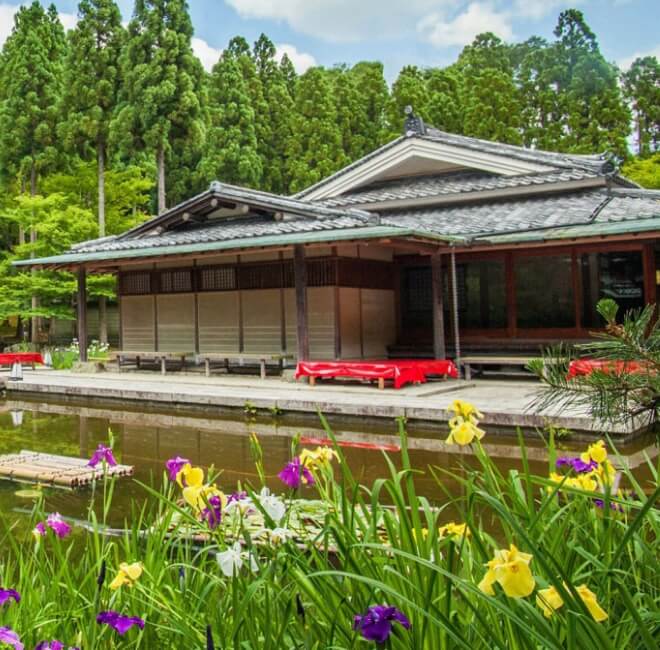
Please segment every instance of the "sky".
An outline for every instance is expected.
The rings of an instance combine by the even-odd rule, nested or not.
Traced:
[[[312,65],[352,64],[361,60],[378,60],[384,63],[386,77],[392,82],[403,65],[442,66],[453,62],[462,48],[480,32],[491,31],[509,42],[521,41],[535,34],[550,39],[560,10],[572,7],[582,9],[588,23],[596,34],[605,57],[625,68],[638,56],[653,54],[660,57],[660,0],[654,0],[455,0],[188,0],[195,33],[193,48],[207,69],[211,68],[230,38],[240,34],[252,42],[264,31],[276,45],[280,55],[286,51],[300,73]],[[4,2],[0,0],[0,43],[12,32],[13,16],[20,2]],[[78,0],[54,0],[66,28],[74,26]],[[130,20],[134,0],[117,0],[125,20]]]

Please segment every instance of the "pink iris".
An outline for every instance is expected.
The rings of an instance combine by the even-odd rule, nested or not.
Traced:
[[[293,489],[298,489],[303,481],[310,485],[314,484],[314,479],[310,471],[302,464],[298,456],[291,460],[277,476],[289,487]]]
[[[91,467],[95,467],[102,462],[106,462],[110,466],[116,466],[117,463],[113,455],[112,449],[103,445],[104,444],[99,444],[96,450],[89,461],[87,465]]]
[[[59,538],[63,538],[69,535],[71,531],[71,526],[63,520],[60,514],[56,512],[49,515],[46,522],[47,526],[51,528]]]
[[[17,603],[19,602],[21,598],[19,593],[12,589],[0,589],[0,605],[2,605],[9,600],[12,599]]]
[[[19,637],[17,633],[7,627],[0,627],[0,642],[12,646],[16,650],[24,650],[24,646],[21,642]]]

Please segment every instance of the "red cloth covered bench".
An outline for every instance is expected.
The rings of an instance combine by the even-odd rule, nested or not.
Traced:
[[[384,380],[393,380],[395,389],[409,383],[426,383],[428,375],[438,375],[454,377],[458,376],[457,368],[452,361],[444,360],[388,360],[386,361],[304,361],[298,362],[296,370],[296,379],[302,376],[310,376],[310,384],[314,385],[314,379],[319,378],[336,378],[341,377],[365,380],[378,380],[379,388],[384,388]]]
[[[12,366],[13,364],[18,362],[22,364],[32,364],[33,367],[35,363],[44,365],[44,363],[41,353],[23,353],[19,352],[17,353],[0,353],[0,366]]]
[[[642,362],[615,360],[603,360],[579,359],[570,362],[568,372],[568,378],[572,379],[579,376],[587,376],[596,371],[604,372],[608,374],[639,373],[648,372],[648,367]]]

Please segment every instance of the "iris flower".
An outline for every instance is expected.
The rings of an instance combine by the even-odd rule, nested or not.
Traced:
[[[185,463],[181,468],[175,477],[177,482],[182,488],[199,486],[203,485],[204,479],[204,471],[198,467],[192,467],[189,463]]]
[[[170,481],[176,481],[178,473],[182,470],[185,465],[190,465],[190,461],[188,459],[177,456],[168,460],[165,465]]]
[[[105,624],[113,628],[122,636],[132,627],[136,625],[142,629],[144,629],[145,621],[138,617],[124,616],[114,611],[105,611],[98,614],[96,619],[98,624]]]
[[[37,538],[45,536],[47,531],[46,530],[45,524],[42,522],[38,522],[32,532],[36,539]]]
[[[278,475],[281,481],[287,485],[290,489],[296,489],[300,487],[301,483],[312,485],[314,484],[314,479],[309,469],[302,464],[299,457],[295,457],[292,461],[288,463]]]
[[[590,460],[589,462],[585,462],[580,458],[560,457],[556,462],[556,466],[558,469],[565,466],[571,467],[577,474],[589,473],[597,469],[598,465],[597,461]]]
[[[125,562],[120,564],[118,573],[110,584],[110,589],[115,590],[125,585],[129,586],[133,586],[143,573],[143,563],[137,562],[130,564]]]
[[[314,450],[304,449],[300,454],[299,459],[302,464],[307,467],[314,468],[322,466],[327,466],[331,464],[333,460],[339,458],[336,452],[332,449],[326,446],[324,447],[319,446]]]
[[[215,529],[221,522],[222,520],[223,498],[218,494],[214,494],[208,498],[208,506],[201,511],[201,518],[206,521],[211,529]]]
[[[244,558],[249,554],[242,551],[241,542],[236,542],[224,551],[218,553],[216,557],[217,561],[222,572],[226,577],[232,577],[239,573],[244,563]],[[258,565],[253,555],[249,553],[250,564],[250,568],[253,572],[258,570]]]
[[[439,528],[438,531],[440,537],[470,537],[470,530],[465,523],[461,524],[457,524],[454,522],[450,522],[445,525]]]
[[[539,590],[536,600],[537,605],[541,608],[545,616],[549,618],[559,609],[564,605],[564,602],[554,585],[546,589]],[[575,588],[578,594],[596,622],[601,622],[607,619],[608,615],[597,602],[596,595],[588,588],[586,583]]]
[[[463,420],[455,423],[454,427],[450,421],[450,433],[446,440],[447,444],[457,444],[463,446],[470,444],[476,438],[479,440],[483,438],[486,432],[477,427],[476,424],[468,420]]]
[[[355,615],[353,625],[353,629],[357,631],[367,640],[382,644],[386,642],[392,632],[393,622],[397,622],[406,629],[410,629],[410,623],[407,617],[395,607],[386,605],[376,605],[368,608],[367,612],[363,615]]]
[[[63,643],[58,640],[53,640],[51,641],[43,641],[38,644],[35,648],[35,650],[64,650],[65,647]],[[77,647],[69,647],[69,650],[81,650]]]
[[[69,535],[71,531],[71,526],[63,520],[60,514],[56,512],[49,515],[45,524],[52,529],[59,538],[63,538]]]
[[[594,461],[599,464],[606,460],[608,453],[603,440],[599,440],[588,447],[586,451],[581,455],[581,459],[584,463],[588,463]]]
[[[494,595],[493,583],[498,582],[508,597],[519,598],[528,596],[534,591],[535,581],[529,566],[532,555],[520,552],[512,543],[509,549],[497,550],[493,559],[487,563],[488,570],[478,586],[481,591],[488,595]]]
[[[0,642],[8,645],[13,646],[14,650],[24,650],[24,646],[21,642],[18,634],[9,628],[4,626],[0,628]]]
[[[263,487],[258,498],[259,503],[266,513],[276,524],[280,522],[286,513],[286,507],[281,498],[270,494],[270,490],[266,487]]]
[[[0,605],[2,605],[9,600],[12,599],[17,603],[20,602],[21,597],[19,593],[15,590],[11,589],[0,589]]]
[[[457,418],[468,421],[472,421],[476,424],[477,420],[483,419],[483,414],[472,404],[462,400],[454,400],[448,410],[453,411]]]
[[[88,466],[95,468],[99,463],[104,462],[111,466],[116,466],[117,464],[113,454],[112,449],[100,443],[88,463]]]

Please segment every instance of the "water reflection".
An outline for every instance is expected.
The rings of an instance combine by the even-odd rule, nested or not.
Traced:
[[[147,409],[108,407],[88,402],[78,404],[11,400],[0,404],[0,453],[16,452],[25,449],[72,456],[89,457],[99,442],[107,442],[108,428],[114,432],[117,461],[135,466],[135,478],[145,483],[160,482],[166,459],[179,454],[204,467],[223,471],[218,481],[222,488],[233,490],[238,480],[258,482],[250,450],[249,433],[256,432],[263,447],[265,468],[270,486],[281,489],[276,474],[290,458],[292,439],[297,433],[313,440],[325,439],[327,435],[316,418],[292,419],[257,419],[219,412],[214,418],[198,411],[165,413]],[[377,478],[388,475],[387,463],[378,445],[391,449],[398,444],[397,425],[393,420],[376,425],[365,423],[358,431],[356,425],[340,418],[329,418],[329,422],[341,442],[351,470],[367,486]],[[439,429],[415,426],[410,429],[410,455],[414,466],[424,470],[430,466],[452,470],[475,462],[469,451],[452,448],[451,453],[441,443],[447,433]],[[70,491],[48,487],[45,491],[47,508],[72,517],[81,517],[85,511],[89,496],[89,490]],[[521,451],[514,436],[489,433],[485,447],[502,471],[521,467]],[[659,451],[651,439],[637,439],[624,449],[626,461],[643,484],[650,482],[651,474],[644,456],[655,457]],[[142,500],[145,496],[144,489],[131,479],[119,479],[111,524],[120,526],[129,511],[131,498]],[[415,478],[419,492],[439,501],[446,499],[445,490],[458,496],[461,488],[457,482],[444,478],[440,487],[429,471]],[[29,509],[31,501],[15,496],[21,485],[7,481],[0,481],[0,507],[6,512]],[[532,471],[544,475],[548,471],[546,449],[538,435],[529,438],[528,454]],[[580,449],[584,442],[566,443],[565,448]],[[398,452],[389,451],[390,457],[398,463]],[[15,412],[23,412],[21,421],[14,416]]]

